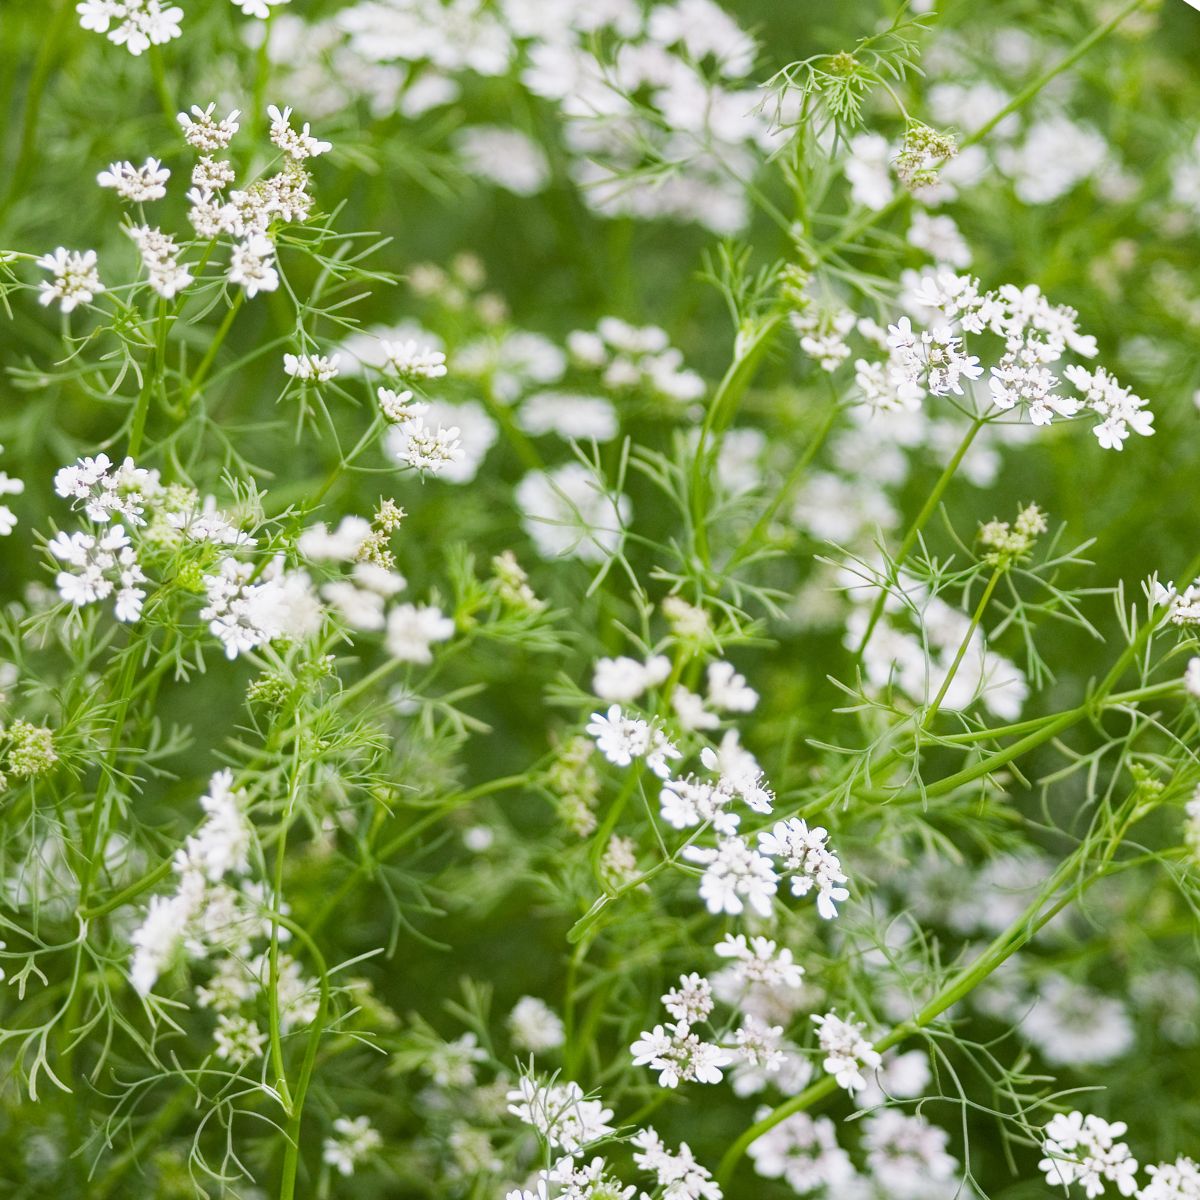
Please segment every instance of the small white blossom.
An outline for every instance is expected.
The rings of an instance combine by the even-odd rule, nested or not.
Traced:
[[[120,622],[132,622],[140,618],[145,591],[137,585],[146,580],[123,526],[115,523],[96,537],[78,531],[70,535],[60,531],[48,545],[49,552],[66,568],[56,575],[56,585],[62,599],[80,607],[114,595],[114,614]]]
[[[761,832],[758,837],[758,849],[762,853],[781,860],[782,871],[791,874],[791,890],[795,896],[804,896],[816,888],[818,913],[826,920],[837,916],[836,903],[847,900],[850,892],[840,885],[848,878],[841,872],[839,859],[827,847],[827,831],[820,827],[809,828],[802,818],[791,818],[776,823],[769,832]]]
[[[304,354],[294,355],[286,352],[283,359],[285,373],[291,377],[306,381],[324,382],[336,377],[339,373],[339,355],[330,356]]]
[[[1115,1141],[1128,1129],[1124,1122],[1110,1123],[1101,1118],[1074,1111],[1068,1114],[1056,1114],[1044,1128],[1042,1149],[1046,1156],[1038,1164],[1051,1186],[1065,1186],[1079,1182],[1088,1198],[1105,1194],[1105,1181],[1114,1183],[1121,1196],[1133,1196],[1137,1189],[1136,1174],[1138,1163],[1131,1157],[1128,1145]]]
[[[162,166],[160,160],[149,156],[140,168],[128,161],[112,163],[107,170],[97,175],[97,182],[102,187],[115,189],[121,198],[134,202],[145,202],[163,198],[166,194],[166,183],[170,176],[170,170]]]
[[[322,1147],[322,1160],[336,1169],[341,1176],[350,1177],[359,1165],[383,1146],[382,1137],[365,1115],[354,1118],[338,1117],[333,1121],[333,1133],[324,1140]],[[243,0],[243,10],[254,0]],[[261,15],[255,12],[248,15]]]
[[[116,45],[123,45],[135,57],[154,45],[164,44],[181,35],[180,22],[184,14],[182,9],[173,5],[165,5],[159,0],[82,0],[76,6],[82,28],[106,34],[109,41]]]
[[[714,1044],[705,1042],[692,1032],[687,1022],[680,1021],[674,1024],[658,1025],[651,1031],[644,1031],[630,1047],[634,1066],[648,1065],[652,1070],[659,1072],[659,1083],[661,1087],[676,1088],[680,1082],[719,1083],[722,1078],[721,1068],[733,1062],[731,1054]]]
[[[621,704],[632,702],[649,689],[657,687],[667,679],[671,671],[671,662],[665,655],[655,655],[644,662],[625,656],[614,658],[602,658],[597,661],[593,678],[593,691],[600,699]]]
[[[447,372],[445,353],[434,348],[422,346],[412,339],[401,342],[381,341],[385,369],[407,380],[434,379],[445,376]]]
[[[863,1070],[873,1071],[880,1067],[882,1058],[863,1034],[865,1026],[852,1020],[845,1020],[831,1012],[824,1015],[813,1015],[812,1020],[818,1027],[818,1043],[825,1056],[823,1063],[824,1070],[834,1076],[839,1086],[852,1093],[866,1086]]]
[[[126,232],[138,247],[151,286],[163,299],[171,299],[194,280],[188,266],[180,264],[174,238],[158,229],[148,226],[126,227]]]
[[[57,300],[63,313],[70,313],[80,304],[89,303],[95,295],[106,290],[97,273],[97,256],[95,251],[75,252],[60,246],[53,253],[44,255],[36,260],[36,265],[52,273],[53,279],[40,281],[39,302],[46,307]]]
[[[254,233],[233,248],[227,275],[229,282],[241,285],[250,299],[261,292],[276,291],[280,279],[274,265],[275,247],[269,238],[260,233]]]
[[[286,107],[281,111],[276,105],[269,105],[268,114],[271,120],[270,137],[272,142],[294,160],[301,160],[320,155],[332,149],[332,143],[318,139],[311,135],[309,123],[305,122],[299,132],[291,127],[292,107]]]
[[[747,903],[762,917],[771,915],[773,897],[777,890],[778,879],[770,859],[758,853],[742,837],[721,837],[716,849],[688,845],[682,854],[687,860],[706,866],[698,892],[712,914],[728,913],[734,915],[740,914]]]
[[[517,1088],[507,1092],[508,1111],[540,1134],[551,1147],[560,1149],[570,1155],[577,1155],[588,1145],[614,1133],[614,1128],[609,1123],[614,1112],[598,1100],[588,1099],[576,1082],[540,1085],[528,1077],[522,1077]]]
[[[628,767],[635,758],[643,758],[652,771],[663,780],[670,774],[667,760],[681,757],[680,751],[658,728],[639,718],[627,716],[618,704],[613,704],[605,714],[594,713],[585,731],[596,740],[598,750],[615,766]]]
[[[405,603],[395,607],[388,613],[386,643],[389,652],[399,661],[416,663],[422,665],[432,662],[432,645],[446,640],[453,636],[455,629],[454,621],[435,607]]]
[[[508,1023],[514,1045],[530,1052],[539,1053],[555,1049],[563,1045],[565,1038],[565,1030],[561,1018],[541,999],[531,996],[522,996],[509,1014]]]
[[[214,120],[215,103],[210,103],[205,109],[192,105],[190,113],[179,113],[177,117],[187,143],[194,148],[208,154],[227,148],[240,127],[238,120],[241,111],[234,110],[221,120]]]

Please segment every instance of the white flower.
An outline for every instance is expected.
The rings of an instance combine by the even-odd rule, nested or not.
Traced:
[[[290,122],[292,111],[291,107],[286,107],[281,111],[276,105],[269,105],[268,114],[271,120],[270,135],[271,141],[292,159],[297,161],[320,155],[332,149],[332,143],[318,139],[311,135],[309,123],[305,123],[300,131],[292,129]]]
[[[114,466],[108,456],[102,453],[94,457],[83,457],[74,464],[59,470],[54,479],[55,492],[60,496],[81,502],[85,513],[93,521],[104,524],[117,515],[136,526],[145,524],[144,507],[148,500],[159,493],[158,473],[137,467],[133,459],[127,456],[120,465]]]
[[[758,693],[748,686],[744,676],[738,673],[730,663],[720,661],[709,664],[707,671],[707,690],[709,703],[718,710],[729,712],[751,712],[757,705],[759,698]]]
[[[1064,1186],[1079,1182],[1088,1198],[1105,1194],[1105,1181],[1114,1183],[1122,1196],[1131,1196],[1137,1191],[1136,1172],[1139,1164],[1131,1157],[1128,1145],[1115,1141],[1128,1129],[1124,1122],[1110,1123],[1098,1117],[1074,1111],[1068,1114],[1057,1114],[1045,1125],[1042,1148],[1046,1156],[1038,1164],[1051,1186]]]
[[[721,722],[719,715],[706,709],[703,697],[692,692],[682,685],[676,685],[671,694],[671,703],[679,723],[685,730],[692,731],[710,730],[718,728]]]
[[[619,427],[616,413],[611,402],[602,397],[551,391],[542,391],[529,396],[522,403],[517,415],[517,422],[521,429],[532,436],[541,436],[552,433],[565,439],[605,442],[615,437]]]
[[[409,339],[401,342],[381,341],[384,368],[403,378],[412,380],[441,378],[447,374],[446,357],[442,351],[420,344],[415,340]]]
[[[301,380],[323,382],[336,377],[339,373],[339,357],[336,353],[330,357],[306,354],[296,355],[285,353],[283,360],[285,374]]]
[[[637,1132],[629,1141],[634,1150],[633,1161],[638,1168],[654,1174],[666,1200],[722,1200],[722,1190],[712,1179],[710,1172],[697,1161],[686,1143],[681,1143],[677,1152],[668,1150],[653,1128],[649,1127]]]
[[[791,874],[791,890],[795,896],[804,896],[816,888],[818,913],[827,920],[837,916],[835,904],[848,899],[849,890],[839,885],[846,881],[838,859],[827,847],[827,831],[820,827],[810,828],[802,818],[790,818],[776,823],[769,832],[761,832],[758,837],[758,848],[760,852],[782,860],[782,870]]]
[[[190,146],[205,153],[210,153],[227,148],[239,128],[240,110],[233,110],[224,118],[214,121],[215,102],[202,109],[194,104],[191,108],[191,115],[179,112],[177,119],[182,128],[184,137]]]
[[[216,772],[211,778],[208,791],[199,801],[207,817],[196,833],[188,838],[174,856],[175,871],[181,876],[189,872],[196,872],[210,882],[218,882],[228,873],[240,874],[248,870],[252,831],[244,812],[246,800],[245,793],[233,789],[233,775],[230,769]]]
[[[676,829],[690,828],[709,821],[718,833],[732,836],[736,831],[741,819],[726,809],[734,797],[731,788],[689,777],[667,780],[660,792],[660,809],[663,820]]]
[[[138,56],[152,45],[163,44],[179,36],[183,10],[174,5],[164,6],[160,0],[83,0],[75,6],[80,16],[80,24],[84,29],[107,34],[109,41],[117,45],[124,45],[131,54]]]
[[[1164,1163],[1146,1168],[1151,1180],[1146,1187],[1136,1193],[1137,1200],[1200,1200],[1200,1166],[1190,1158],[1180,1156],[1173,1164]]]
[[[707,1019],[713,1008],[712,989],[707,979],[695,972],[680,977],[679,986],[673,987],[661,997],[661,1001],[667,1010],[673,1017],[690,1025],[696,1024]]]
[[[515,494],[523,525],[540,553],[547,558],[572,555],[589,562],[603,562],[619,549],[630,513],[627,497],[610,495],[593,472],[580,462],[571,462],[547,472],[535,471],[525,476],[518,485]]]
[[[102,187],[115,189],[121,198],[134,202],[145,202],[163,198],[166,194],[166,183],[170,176],[170,170],[162,166],[160,160],[149,156],[141,167],[136,167],[129,161],[112,163],[108,169],[97,176],[97,182]]]
[[[268,1036],[261,1031],[253,1020],[240,1015],[219,1014],[214,1035],[217,1056],[237,1067],[246,1066],[260,1058]]]
[[[361,1163],[382,1146],[382,1137],[365,1115],[354,1118],[338,1117],[333,1122],[333,1134],[325,1139],[322,1146],[322,1160],[332,1166],[344,1177],[349,1177]],[[246,6],[260,0],[242,0],[244,10],[250,15],[267,15],[249,11]],[[287,0],[273,0],[277,3]]]
[[[127,227],[125,231],[138,247],[151,287],[165,299],[170,299],[192,282],[193,277],[188,266],[180,264],[174,238],[153,227],[143,225]]]
[[[847,1153],[838,1146],[833,1122],[827,1117],[814,1118],[803,1111],[790,1116],[750,1144],[748,1151],[758,1175],[770,1179],[784,1179],[794,1191],[802,1195],[828,1188],[830,1196],[836,1196],[840,1187],[850,1182],[854,1175],[854,1169]]]
[[[455,137],[454,144],[466,172],[520,196],[531,196],[544,189],[549,181],[550,171],[545,154],[539,145],[517,129],[510,127],[476,124],[463,127]]]
[[[701,760],[704,766],[719,777],[721,788],[739,796],[753,810],[760,813],[769,813],[772,809],[774,798],[772,791],[766,785],[763,774],[753,755],[741,747],[737,730],[728,730],[716,750],[706,746],[701,752]]]
[[[390,422],[404,424],[411,421],[425,411],[428,406],[421,402],[414,402],[412,390],[404,390],[400,392],[381,386],[377,390],[377,396],[381,412]],[[408,434],[402,434],[403,445],[399,449],[399,453],[407,453]]]
[[[371,523],[363,517],[351,515],[342,518],[335,530],[330,531],[325,522],[319,522],[305,529],[297,538],[297,549],[300,554],[312,561],[334,561],[351,562],[356,559],[363,545],[372,533]]]
[[[959,1163],[946,1151],[948,1134],[919,1115],[908,1115],[894,1108],[885,1108],[870,1115],[864,1123],[863,1143],[868,1165],[877,1184],[890,1200],[927,1200],[932,1196],[954,1196],[955,1187],[938,1187],[954,1182]]]
[[[404,466],[414,466],[413,460],[428,456],[430,475],[446,483],[464,484],[474,479],[483,461],[498,435],[498,427],[478,402],[448,403],[438,401],[414,402],[407,391],[398,394],[388,389],[379,389],[380,408],[389,419],[398,422],[385,435],[385,450],[393,460]],[[419,440],[414,445],[414,433]]]
[[[1200,698],[1200,656],[1192,656],[1188,661],[1184,675],[1184,686],[1188,694],[1196,698]]]
[[[565,1037],[564,1023],[543,1000],[532,996],[523,996],[517,1001],[508,1017],[508,1023],[514,1045],[522,1049],[536,1053],[552,1050],[563,1045]]]
[[[80,304],[89,303],[95,295],[106,290],[97,273],[97,254],[91,250],[81,253],[67,250],[60,246],[51,254],[44,255],[36,260],[36,265],[53,273],[53,280],[44,280],[39,283],[39,302],[46,307],[57,300],[63,313],[70,313]]]
[[[591,1143],[611,1135],[615,1130],[609,1123],[614,1113],[597,1100],[587,1099],[577,1083],[571,1082],[540,1085],[528,1077],[521,1077],[517,1088],[507,1093],[508,1111],[520,1120],[534,1128],[552,1148],[558,1148],[570,1155],[576,1155]]]
[[[1057,973],[1051,973],[1040,982],[1036,1002],[1024,1014],[1022,1032],[1048,1062],[1055,1065],[1107,1064],[1116,1060],[1132,1049],[1136,1036],[1133,1024],[1122,1000],[1085,986]]]
[[[406,603],[394,607],[388,615],[387,624],[386,644],[389,651],[397,660],[425,665],[432,662],[431,646],[435,643],[444,641],[453,636],[455,629],[454,621],[435,607]]]
[[[834,1076],[839,1086],[852,1093],[866,1086],[863,1070],[873,1071],[881,1065],[881,1056],[863,1035],[865,1026],[852,1020],[846,1021],[831,1012],[824,1015],[813,1015],[812,1020],[818,1027],[818,1043],[824,1055],[823,1070]]]
[[[666,680],[671,670],[670,660],[662,655],[655,655],[643,663],[626,656],[614,658],[602,658],[597,661],[593,678],[593,691],[600,699],[617,703],[628,703],[636,699],[649,689],[657,687]]]
[[[674,1024],[658,1025],[651,1031],[642,1033],[630,1048],[634,1066],[649,1065],[651,1069],[659,1072],[659,1083],[661,1087],[674,1088],[681,1082],[718,1083],[722,1080],[721,1068],[729,1065],[733,1060],[729,1053],[713,1043],[704,1042],[692,1032],[686,1020]]]
[[[645,720],[625,715],[619,704],[612,704],[605,714],[594,713],[585,731],[596,740],[598,750],[607,760],[617,766],[628,767],[635,758],[644,758],[651,770],[662,779],[667,778],[669,771],[666,759],[678,759],[681,755],[677,747],[658,729]]]
[[[795,962],[791,950],[785,947],[778,947],[774,941],[758,935],[748,940],[744,934],[728,935],[713,948],[719,957],[733,960],[730,968],[733,980],[742,988],[760,985],[798,989],[802,986],[803,967]]]
[[[389,440],[389,450],[396,460],[421,472],[437,475],[451,468],[465,457],[458,426],[428,426],[421,415],[407,417],[391,431],[393,436]],[[381,404],[387,389],[380,388]],[[403,396],[397,400],[403,404]],[[398,406],[392,411],[400,411]]]
[[[250,299],[262,291],[275,291],[279,284],[279,277],[274,265],[275,248],[270,239],[261,233],[253,233],[234,247],[227,273],[228,282],[241,285]]]
[[[740,914],[744,909],[743,900],[762,917],[771,916],[772,898],[777,890],[778,878],[769,859],[758,853],[742,838],[734,836],[721,837],[716,849],[693,846],[684,848],[683,857],[706,867],[700,883],[699,893],[711,913]]]
[[[68,535],[60,531],[48,545],[49,552],[67,567],[56,576],[56,585],[62,598],[79,607],[114,595],[114,610],[118,621],[131,622],[140,618],[145,591],[138,586],[145,578],[123,527],[116,523],[96,537],[80,532]]]
[[[223,643],[227,657],[231,659],[277,639],[302,640],[314,634],[320,627],[322,612],[308,575],[302,571],[284,572],[278,559],[262,570],[259,582],[254,582],[255,566],[226,556],[220,563],[216,573],[203,576],[208,603],[198,615],[209,623],[210,632]]]
[[[6,472],[0,471],[0,496],[23,494],[25,485],[23,481],[9,476]],[[17,522],[16,516],[8,506],[0,504],[0,536],[7,536],[11,533]],[[0,702],[2,702],[2,694],[0,694]],[[0,452],[4,447],[0,446]]]

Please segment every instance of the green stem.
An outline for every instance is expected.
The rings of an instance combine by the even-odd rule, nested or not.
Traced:
[[[996,568],[987,584],[959,646],[954,659],[934,700],[924,717],[921,724],[922,731],[930,728],[951,685],[979,625],[988,603],[1002,574],[1001,568]]]
[[[696,552],[705,566],[712,565],[707,533],[708,478],[711,465],[719,452],[721,435],[732,419],[738,403],[750,384],[763,354],[773,339],[784,318],[782,313],[771,313],[753,326],[738,333],[733,360],[722,379],[705,414],[690,471],[690,508]]]
[[[984,422],[983,418],[975,417],[966,434],[929,494],[922,508],[908,530],[888,569],[886,582],[879,592],[866,627],[855,653],[854,660],[856,668],[860,663],[867,644],[883,613],[887,599],[898,580],[901,567],[916,544],[926,524],[937,508],[945,492]]]
[[[306,930],[288,917],[275,913],[272,917],[292,932],[306,947],[313,960],[318,976],[319,996],[318,1011],[310,1029],[309,1037],[297,1082],[285,1135],[287,1139],[279,1194],[280,1200],[294,1200],[299,1157],[300,1139],[303,1109],[315,1066],[317,1052],[329,1005],[328,971],[325,960],[315,942]]]

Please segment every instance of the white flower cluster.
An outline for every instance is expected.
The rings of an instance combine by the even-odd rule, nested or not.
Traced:
[[[897,691],[917,704],[929,704],[954,670],[941,704],[942,709],[961,711],[977,701],[1002,720],[1017,720],[1029,691],[1024,673],[1010,660],[990,649],[980,628],[971,629],[971,619],[920,584],[904,578],[885,600],[884,619],[878,622],[863,652],[862,661],[865,678],[872,689]],[[857,602],[847,621],[843,644],[857,649],[870,621],[867,606],[875,593],[870,588],[852,591],[851,599]],[[914,613],[919,615],[919,632],[911,632],[892,623]],[[967,647],[959,659],[958,652],[965,641]]]
[[[209,158],[213,153],[227,149],[240,126],[237,109],[218,121],[213,118],[214,103],[203,109],[193,105],[190,113],[177,114],[184,138],[201,156],[192,174],[192,187],[186,195],[190,203],[189,219],[198,236],[207,240],[225,236],[235,239],[226,278],[244,288],[248,297],[279,288],[279,276],[275,261],[275,247],[270,232],[275,221],[304,222],[311,213],[313,201],[307,190],[311,181],[304,162],[331,149],[331,144],[314,138],[307,123],[300,130],[292,129],[290,108],[281,111],[273,104],[268,109],[272,141],[284,152],[284,163],[279,173],[259,179],[243,189],[227,189],[236,177],[231,162]]]
[[[562,1019],[540,998],[526,995],[520,998],[509,1013],[508,1024],[513,1043],[518,1048],[534,1053],[544,1053],[561,1047],[565,1040],[565,1029]]]
[[[598,322],[595,331],[575,330],[567,336],[567,346],[572,362],[579,367],[599,371],[602,382],[613,390],[643,390],[681,403],[692,402],[704,396],[705,384],[701,377],[684,366],[682,352],[671,345],[666,331],[657,326],[637,327],[615,316],[606,316]]]
[[[182,9],[174,5],[164,5],[161,0],[83,0],[75,6],[83,29],[105,34],[114,45],[124,46],[133,56],[138,56],[154,45],[164,44],[181,35],[180,23],[184,14]]]
[[[113,596],[118,620],[129,622],[139,619],[146,592],[138,585],[147,581],[123,523],[112,523],[117,517],[135,527],[145,525],[146,504],[163,494],[157,472],[138,468],[131,457],[116,466],[105,454],[83,458],[57,472],[54,483],[56,494],[72,500],[94,523],[109,526],[96,536],[79,530],[70,534],[60,531],[48,544],[49,552],[64,566],[55,579],[61,598],[79,607]]]
[[[842,885],[847,878],[840,868],[839,858],[827,848],[827,831],[820,827],[810,828],[802,818],[791,818],[776,823],[771,830],[759,834],[759,851],[780,860],[781,870],[790,875],[792,894],[803,897],[816,889],[818,914],[827,920],[837,916],[836,903],[847,900],[850,892]]]
[[[692,1025],[705,1021],[712,1009],[711,986],[706,979],[694,974],[681,977],[682,989],[673,989],[661,998],[676,1021],[657,1025],[650,1031],[643,1031],[630,1048],[634,1066],[647,1065],[659,1074],[658,1081],[661,1087],[676,1088],[680,1082],[719,1083],[723,1078],[721,1069],[734,1061],[734,1055],[716,1043],[704,1040],[693,1031]]]
[[[412,389],[399,390],[379,385],[377,395],[380,410],[392,427],[387,433],[386,447],[390,456],[401,465],[413,468],[422,474],[462,479],[468,456],[462,428],[456,424],[442,425],[439,421],[426,419],[432,416],[430,403],[415,399]],[[447,372],[444,353],[419,345],[413,340],[398,344],[385,340],[381,342],[383,362],[380,369],[413,384],[443,377]],[[442,406],[439,411],[452,411],[457,419],[473,420],[477,405]],[[468,429],[467,438],[473,442],[476,430]],[[470,467],[466,477],[474,476],[474,467]],[[488,436],[484,451],[491,442]]]
[[[598,751],[613,765],[627,767],[636,759],[644,760],[653,773],[663,779],[667,779],[670,769],[667,760],[681,758],[681,751],[661,730],[646,720],[626,714],[618,704],[612,704],[606,713],[594,713],[585,731],[595,739]]]
[[[57,301],[62,312],[70,314],[78,305],[90,303],[95,295],[106,290],[97,271],[97,256],[95,251],[75,252],[60,246],[54,252],[38,257],[36,265],[52,273],[52,280],[43,280],[39,285],[39,302],[45,307]]]
[[[185,13],[180,7],[157,0],[81,0],[75,6],[82,28],[104,34],[112,44],[125,47],[133,56],[139,56],[152,46],[164,44],[181,36],[181,22]],[[289,0],[231,0],[244,15],[266,20],[272,7],[288,4]]]
[[[1148,590],[1151,603],[1153,607],[1166,607],[1168,611],[1168,620],[1173,624],[1179,626],[1200,625],[1200,578],[1181,591],[1177,590],[1173,582],[1160,583],[1155,576],[1150,580]]]
[[[834,1076],[839,1086],[852,1093],[865,1088],[867,1081],[863,1071],[875,1072],[882,1064],[881,1056],[864,1036],[865,1025],[839,1016],[833,1011],[824,1015],[813,1015],[812,1019],[818,1028],[818,1044],[825,1057],[822,1064],[825,1071]]]
[[[718,661],[708,664],[706,672],[707,698],[702,697],[682,685],[677,685],[672,694],[672,706],[681,725],[691,731],[716,729],[721,723],[720,713],[745,713],[753,711],[759,700],[757,692],[749,687],[744,677],[729,662]]]
[[[625,656],[598,659],[594,669],[592,690],[600,699],[618,704],[631,703],[647,691],[660,686],[670,676],[671,664],[670,659],[663,655],[654,655],[644,662]]]
[[[134,951],[130,966],[130,978],[138,993],[147,995],[186,939],[192,956],[202,956],[205,947],[235,937],[240,945],[246,939],[240,895],[221,883],[226,875],[241,876],[248,870],[252,830],[246,815],[244,794],[233,789],[233,773],[226,769],[213,775],[201,805],[207,815],[196,833],[188,838],[172,860],[178,883],[173,895],[152,897],[143,922],[130,937]]]
[[[155,292],[165,299],[172,299],[194,280],[190,268],[179,261],[179,252],[173,237],[165,234],[158,228],[143,225],[127,227],[125,231],[138,247],[147,276],[148,281]]]
[[[382,1137],[365,1116],[351,1118],[343,1116],[333,1119],[333,1133],[325,1139],[322,1145],[322,1161],[334,1167],[341,1176],[350,1177],[360,1164],[366,1160],[382,1146]]]
[[[1153,434],[1153,418],[1146,401],[1120,385],[1103,367],[1092,371],[1070,363],[1061,372],[1081,395],[1075,396],[1059,392],[1062,381],[1052,368],[1069,351],[1086,359],[1096,356],[1096,339],[1079,331],[1076,311],[1066,306],[1051,304],[1038,287],[1008,285],[982,292],[977,278],[940,271],[925,277],[912,296],[913,304],[940,315],[941,321],[919,338],[933,353],[916,353],[908,347],[914,336],[905,322],[892,327],[890,365],[934,395],[957,389],[958,380],[979,360],[965,359],[958,348],[960,336],[988,332],[1003,339],[1004,351],[990,372],[989,386],[992,403],[999,412],[1020,409],[1034,425],[1048,425],[1055,416],[1072,417],[1088,409],[1100,419],[1093,429],[1101,448],[1120,450],[1131,431],[1145,437]]]
[[[1116,1140],[1128,1130],[1124,1122],[1110,1122],[1090,1114],[1086,1115],[1077,1110],[1067,1114],[1058,1114],[1045,1126],[1042,1149],[1045,1156],[1038,1165],[1051,1185],[1064,1186],[1079,1183],[1089,1199],[1104,1194],[1106,1181],[1115,1184],[1120,1195],[1131,1196],[1137,1192],[1136,1174],[1138,1166],[1127,1145]]]
[[[579,1154],[589,1145],[613,1134],[616,1130],[609,1123],[614,1111],[605,1107],[601,1101],[587,1098],[578,1084],[573,1081],[541,1085],[528,1076],[522,1076],[517,1088],[507,1092],[508,1112],[535,1129],[552,1149],[559,1149],[572,1156]]]
[[[6,471],[0,471],[0,497],[8,495],[21,495],[24,491],[24,481],[9,476]],[[17,522],[17,518],[11,508],[4,504],[0,504],[0,536],[7,536],[12,532]],[[4,446],[0,446],[1,453]]]
[[[454,103],[476,75],[488,80],[509,75],[536,98],[560,108],[571,177],[588,207],[603,215],[698,222],[721,234],[733,233],[747,222],[751,210],[738,179],[752,175],[762,150],[774,147],[782,137],[748,79],[757,52],[754,43],[725,9],[710,0],[666,0],[645,8],[635,0],[609,0],[600,6],[573,0],[547,5],[511,0],[492,6],[470,0],[447,6],[415,0],[357,1],[325,21],[276,18],[269,47],[278,69],[294,72],[324,112],[345,108],[347,92],[363,98],[377,115],[398,112],[409,118]],[[551,181],[544,151],[521,131],[489,122],[463,128],[453,140],[462,167],[470,174],[523,196],[539,191]],[[601,62],[594,51],[599,40],[612,47]]]
[[[278,639],[304,640],[320,628],[322,610],[307,572],[286,570],[280,558],[273,559],[260,569],[253,563],[226,556],[219,563],[216,571],[203,577],[207,602],[198,615],[209,624],[210,632],[222,643],[227,657],[231,659]]]
[[[647,1065],[659,1074],[660,1087],[675,1088],[682,1082],[718,1083],[723,1079],[722,1068],[733,1067],[732,1088],[739,1097],[754,1094],[772,1085],[787,1095],[797,1094],[811,1079],[811,1067],[799,1048],[784,1037],[784,1028],[800,1004],[803,969],[794,961],[791,951],[759,936],[748,942],[744,935],[728,936],[715,947],[718,956],[732,961],[711,979],[694,972],[684,976],[660,999],[672,1020],[643,1032],[630,1048],[635,1066]],[[718,1036],[703,1037],[697,1030],[708,1021],[713,1028],[730,1029],[732,1021],[712,1018],[717,999],[740,1012],[740,1022],[732,1031],[732,1041],[723,1043]]]
[[[283,359],[285,374],[302,381],[325,382],[336,377],[339,373],[339,355],[326,356],[313,354],[305,354],[295,355],[286,352]]]

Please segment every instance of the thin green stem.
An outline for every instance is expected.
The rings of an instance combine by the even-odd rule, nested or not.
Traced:
[[[998,567],[993,573],[986,586],[958,648],[955,656],[936,696],[925,714],[921,724],[922,730],[928,730],[933,723],[983,617],[984,612],[1002,574],[1002,570]]]
[[[898,581],[901,567],[916,544],[926,524],[936,510],[945,492],[984,422],[984,418],[976,417],[938,479],[917,516],[912,523],[888,568],[885,584],[880,589],[863,634],[855,651],[854,660],[856,668],[860,663],[866,647],[882,615],[888,598]]]

